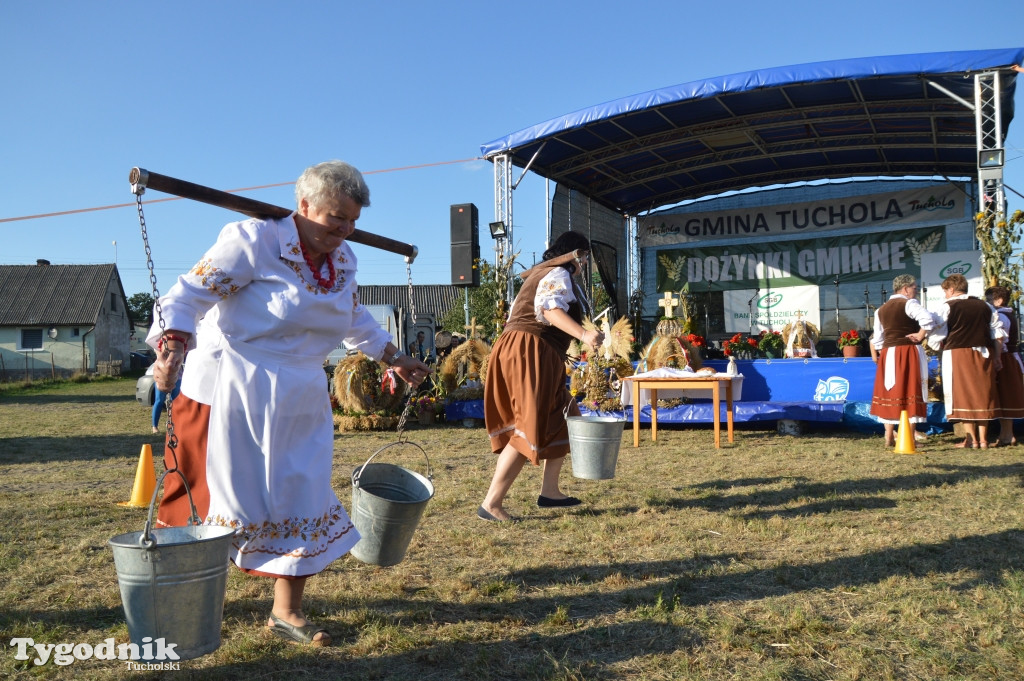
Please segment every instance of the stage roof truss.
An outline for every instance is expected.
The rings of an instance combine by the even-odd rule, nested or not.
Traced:
[[[1015,49],[867,58],[762,70],[690,83],[614,101],[543,123],[482,146],[485,156],[492,160],[503,157],[574,190],[619,213],[635,215],[677,203],[729,192],[806,181],[868,177],[929,177],[968,178],[976,175],[982,135],[1002,139],[1012,117],[1016,73],[1009,68],[1024,61],[1024,50]],[[996,112],[991,123],[979,123],[977,82],[986,83],[986,75],[997,83],[981,108]]]

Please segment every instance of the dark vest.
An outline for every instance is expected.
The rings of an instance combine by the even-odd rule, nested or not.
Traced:
[[[546,325],[536,320],[534,301],[539,283],[548,272],[561,265],[549,263],[565,259],[561,257],[537,265],[524,273],[525,280],[514,302],[509,319],[505,326],[505,330],[520,331],[538,336],[564,356],[573,337],[552,325]],[[572,283],[573,293],[577,300],[570,303],[568,313],[577,323],[582,323],[583,309],[579,302],[581,295],[574,281]]]
[[[978,347],[994,348],[991,336],[991,322],[992,310],[988,304],[978,298],[968,297],[969,298],[947,301],[949,312],[947,320],[947,335],[943,345],[943,349],[952,349]]]
[[[908,299],[902,298],[893,298],[882,305],[878,310],[879,319],[883,329],[883,347],[891,347],[915,344],[909,339],[905,337],[908,335],[920,331],[920,325],[906,314],[905,309]]]

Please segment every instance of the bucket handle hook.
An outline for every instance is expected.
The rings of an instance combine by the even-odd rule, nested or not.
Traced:
[[[197,526],[201,524],[196,507],[194,503],[188,483],[183,473],[177,468],[173,468],[164,471],[160,476],[155,487],[148,510],[148,514],[143,533],[140,537],[138,543],[144,549],[150,549],[156,545],[150,534],[153,523],[154,510],[156,505],[157,496],[165,477],[170,473],[175,473],[180,476],[188,498],[191,514],[188,520],[190,524]]]
[[[420,450],[427,462],[427,472],[426,476],[428,480],[433,481],[432,469],[429,458],[424,449],[414,442],[406,440],[400,440],[399,442],[391,443],[380,448],[361,466],[355,471],[352,477],[353,485],[357,488],[362,473],[367,465],[377,456],[389,448],[400,445],[410,445]]]

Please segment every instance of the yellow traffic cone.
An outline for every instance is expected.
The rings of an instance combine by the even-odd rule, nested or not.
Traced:
[[[902,410],[894,452],[902,454],[912,454],[916,453],[915,430],[909,420],[909,416],[907,410]]]
[[[119,502],[118,506],[145,508],[149,506],[153,493],[156,487],[156,480],[151,445],[143,443],[130,500],[126,502]]]

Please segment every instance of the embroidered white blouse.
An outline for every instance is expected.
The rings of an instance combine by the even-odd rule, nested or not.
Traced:
[[[544,276],[539,283],[535,294],[534,303],[535,316],[538,321],[550,327],[551,323],[544,317],[544,311],[558,308],[568,312],[570,303],[577,301],[571,275],[567,270],[561,267],[555,267]]]
[[[225,225],[216,242],[189,272],[181,276],[160,302],[166,329],[176,329],[193,334],[181,391],[193,399],[208,404],[216,373],[210,365],[217,362],[218,335],[271,351],[308,358],[319,365],[342,342],[372,358],[379,359],[391,337],[357,301],[356,256],[346,242],[331,255],[337,272],[335,285],[329,292],[319,287],[304,260],[292,216],[276,220],[248,220]],[[155,320],[146,341],[153,348],[162,331]],[[326,262],[321,275],[327,276]]]

